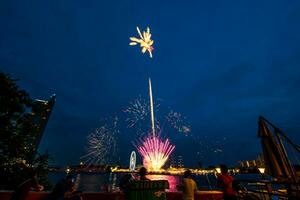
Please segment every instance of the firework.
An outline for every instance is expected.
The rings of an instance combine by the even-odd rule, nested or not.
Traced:
[[[171,145],[168,139],[164,140],[158,135],[156,135],[156,129],[154,114],[154,109],[151,80],[149,77],[149,95],[150,103],[149,101],[150,109],[144,109],[149,107],[148,106],[142,107],[143,109],[140,113],[136,108],[141,108],[138,104],[133,110],[129,110],[129,113],[142,114],[143,120],[148,115],[148,111],[150,111],[151,118],[151,133],[147,137],[142,140],[140,145],[137,145],[138,152],[143,156],[143,163],[146,168],[154,171],[158,171],[165,163],[172,152],[176,146]],[[150,30],[148,26],[147,31],[143,31],[143,36],[137,26],[137,31],[140,37],[140,38],[131,37],[130,40],[131,40],[130,45],[134,46],[135,45],[139,44],[142,49],[142,53],[148,52],[151,59],[152,57],[153,46],[154,41],[150,39],[151,37]],[[133,124],[136,124],[138,117],[133,120]]]
[[[182,116],[182,114],[178,112],[176,112],[172,110],[170,110],[170,111],[166,116],[167,121],[171,124],[172,127],[181,133],[188,134],[191,130],[191,129],[190,125],[186,122],[186,118]]]
[[[151,118],[152,132],[154,138],[155,136],[155,124],[154,115],[153,102],[152,87],[151,80],[149,77],[149,92],[150,104],[150,108]]]
[[[148,116],[149,118],[150,103],[140,96],[139,97],[129,102],[129,105],[122,111],[127,114],[126,118],[127,126],[128,128],[132,128],[134,127],[138,129],[139,129],[139,126],[141,126],[145,124],[146,120],[149,120]],[[154,110],[157,111],[158,111],[160,104],[155,103],[154,106]],[[158,120],[154,118],[156,127],[157,127]]]
[[[143,49],[141,50],[143,54],[147,51],[148,51],[151,59],[152,57],[152,53],[153,49],[154,49],[152,45],[153,45],[154,41],[152,40],[151,39],[150,29],[151,28],[147,27],[147,31],[143,31],[143,34],[141,34],[141,32],[139,28],[137,26],[137,31],[140,37],[141,38],[131,37],[130,38],[131,42],[130,43],[131,46],[136,46],[134,45],[140,44],[140,47]]]
[[[204,158],[202,159],[207,158],[207,156],[212,154],[217,155],[222,155],[222,154],[224,151],[224,142],[226,139],[226,137],[222,138],[211,136],[200,136],[202,137],[197,136],[193,137],[192,135],[193,139],[195,145],[199,146],[199,150],[197,153],[198,156]]]
[[[141,143],[137,148],[138,152],[143,156],[143,164],[148,170],[157,171],[161,169],[168,159],[168,158],[175,148],[175,146],[171,144],[170,145],[169,139],[164,140],[159,136],[152,137],[149,133],[149,136],[142,140],[141,139]]]
[[[130,128],[136,126],[139,121],[142,121],[146,119],[148,115],[149,106],[147,102],[139,96],[138,98],[129,103],[129,106],[123,111],[128,114],[129,114],[129,117],[125,120],[129,123],[128,126]]]
[[[87,143],[86,154],[80,158],[88,165],[93,164],[105,164],[105,163],[110,161],[110,160],[116,153],[116,138],[117,134],[119,131],[117,128],[117,124],[118,118],[116,117],[112,119],[111,119],[110,123],[107,123],[97,129],[89,135],[87,137]]]

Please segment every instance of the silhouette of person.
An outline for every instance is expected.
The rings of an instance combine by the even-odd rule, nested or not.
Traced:
[[[145,167],[141,167],[139,171],[140,180],[151,180],[146,177],[147,173],[147,169]]]
[[[177,187],[178,190],[182,190],[183,192],[183,200],[194,200],[194,195],[197,190],[197,186],[196,182],[192,179],[191,172],[190,170],[186,170],[184,173],[183,177],[182,184],[178,186]]]
[[[41,191],[45,188],[43,186],[38,184],[37,177],[37,172],[34,170],[30,170],[29,173],[29,178],[19,185],[13,193],[10,199],[11,200],[25,200],[30,190],[33,188],[36,190],[34,191]]]
[[[60,180],[55,186],[52,191],[50,195],[49,200],[81,200],[81,192],[79,191],[75,191],[74,186],[74,180],[73,176],[69,174],[69,175],[66,176],[66,178]]]
[[[222,174],[217,174],[218,184],[218,186],[222,189],[223,193],[223,196],[224,200],[233,200],[237,199],[237,195],[233,188],[232,183],[233,185],[234,178],[230,175],[228,173],[228,169],[226,165],[222,164],[220,165],[221,173]]]

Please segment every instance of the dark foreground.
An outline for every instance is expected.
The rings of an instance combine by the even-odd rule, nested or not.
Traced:
[[[83,193],[83,200],[125,200],[124,195],[124,194],[120,192],[116,193],[98,192],[86,192],[88,193]],[[218,191],[214,191],[213,190],[209,191],[198,191],[195,195],[195,200],[222,200],[222,192]],[[46,198],[49,193],[50,192],[30,192],[27,199],[25,200],[42,200],[46,199]],[[167,192],[167,200],[178,200],[182,199],[182,192]],[[12,191],[0,191],[0,199],[3,200],[9,200],[10,197],[12,193]]]

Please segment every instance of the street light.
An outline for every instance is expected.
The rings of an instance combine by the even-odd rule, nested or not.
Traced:
[[[221,169],[222,168],[219,167],[215,168],[215,169],[219,175],[221,173]]]
[[[265,168],[261,167],[258,168],[258,169],[261,174],[264,174],[265,170]]]

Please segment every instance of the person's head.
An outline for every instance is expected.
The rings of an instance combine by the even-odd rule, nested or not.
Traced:
[[[184,178],[188,178],[191,177],[191,171],[190,170],[186,170],[184,173]]]
[[[225,174],[228,173],[228,168],[225,164],[221,164],[220,166],[221,174]]]
[[[141,177],[145,177],[147,173],[147,169],[145,167],[141,167],[139,171],[140,178]]]

